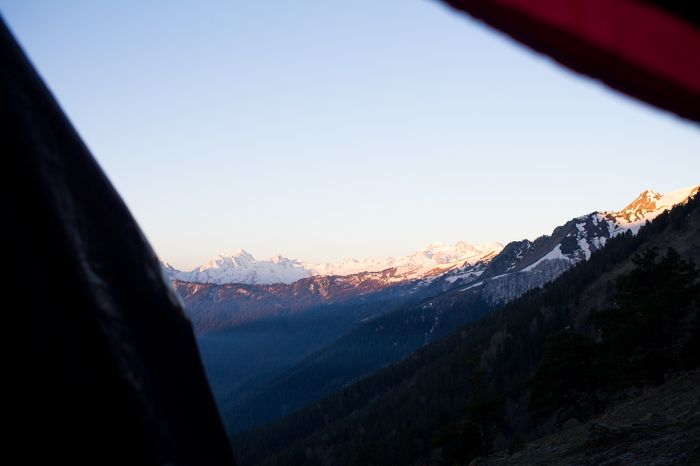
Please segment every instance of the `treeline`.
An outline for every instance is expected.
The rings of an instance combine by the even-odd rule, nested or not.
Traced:
[[[569,327],[578,329],[582,334],[595,333],[594,311],[614,305],[615,291],[613,285],[603,286],[602,296],[591,297],[591,288],[600,287],[600,280],[621,266],[644,247],[664,241],[668,243],[693,221],[691,238],[697,242],[698,209],[698,197],[644,226],[636,236],[629,233],[609,239],[606,246],[541,289],[534,289],[503,307],[431,344],[422,347],[406,358],[338,392],[272,423],[234,435],[231,440],[239,464],[325,464],[424,464],[462,462],[488,451],[497,437],[500,444],[532,432],[533,424],[525,409],[527,404],[526,381],[542,358],[547,337]],[[485,441],[470,448],[465,447],[465,432],[472,427],[483,433]],[[493,418],[484,413],[497,413]]]

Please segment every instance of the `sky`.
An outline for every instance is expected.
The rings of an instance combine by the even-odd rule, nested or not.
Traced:
[[[174,1],[0,0],[0,14],[137,220],[160,259],[181,270],[191,271],[218,254],[244,249],[260,261],[280,252],[285,257],[321,263],[349,259],[400,257],[438,241],[451,245],[461,240],[475,244],[534,239],[575,217],[599,210],[620,210],[648,188],[663,193],[700,183],[700,127],[611,90],[596,81],[570,71],[480,23],[432,0],[348,0]]]

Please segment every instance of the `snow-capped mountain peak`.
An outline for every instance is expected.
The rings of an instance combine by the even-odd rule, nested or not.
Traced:
[[[617,214],[622,217],[628,222],[631,222],[643,218],[643,214],[646,212],[650,212],[656,210],[656,202],[661,199],[662,195],[652,190],[647,190],[642,193],[636,199]]]
[[[216,256],[199,268],[200,270],[207,269],[220,269],[232,267],[241,267],[256,260],[252,256],[241,248],[237,252],[231,255],[224,253]]]
[[[700,188],[700,184],[677,190],[667,194],[662,195],[652,190],[647,190],[642,193],[631,203],[622,210],[618,212],[604,212],[603,214],[610,219],[614,221],[624,228],[629,229],[636,233],[641,226],[648,220],[652,220],[661,213],[679,203],[684,202],[687,198],[696,194]]]
[[[290,261],[279,253],[274,255],[267,259],[267,261],[274,262],[272,263],[282,264]]]

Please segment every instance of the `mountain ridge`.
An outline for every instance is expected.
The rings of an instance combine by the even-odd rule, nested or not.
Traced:
[[[398,276],[411,279],[431,275],[438,271],[443,272],[458,266],[473,265],[487,257],[497,254],[504,247],[499,243],[490,243],[473,245],[461,241],[453,245],[436,242],[422,249],[397,259],[392,257],[380,261],[372,257],[363,260],[349,259],[335,263],[318,264],[295,259],[289,259],[279,254],[262,261],[255,260],[253,256],[242,249],[231,255],[225,253],[216,256],[205,264],[189,272],[184,272],[176,269],[166,262],[161,262],[170,280],[177,280],[187,282],[224,284],[231,283],[258,284],[268,284],[279,283],[290,284],[300,279],[321,275],[344,276],[367,272],[380,272],[394,268],[399,270]]]
[[[367,272],[379,272],[394,268],[393,281],[429,278],[451,272],[454,276],[456,270],[468,268],[478,263],[486,263],[504,254],[494,265],[484,270],[484,277],[493,277],[506,272],[526,271],[527,267],[536,267],[541,260],[564,260],[572,264],[589,258],[591,253],[604,245],[607,239],[628,230],[636,233],[640,227],[660,214],[698,192],[700,184],[662,195],[652,190],[646,190],[620,211],[597,211],[575,218],[555,229],[550,237],[545,236],[532,241],[528,240],[514,241],[504,246],[500,243],[489,243],[472,245],[462,241],[452,245],[435,242],[422,249],[397,259],[390,257],[380,261],[372,257],[361,260],[349,259],[334,263],[313,263],[296,259],[289,259],[278,253],[263,261],[257,261],[253,256],[242,249],[231,255],[225,253],[216,256],[205,264],[189,272],[177,270],[166,262],[162,262],[165,273],[170,279],[185,282],[225,284],[229,283],[256,284],[293,283],[298,280],[320,275],[345,276]],[[505,260],[515,250],[520,253]],[[472,273],[473,278],[480,275]]]

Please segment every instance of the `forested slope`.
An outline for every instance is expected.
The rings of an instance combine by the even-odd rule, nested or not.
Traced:
[[[352,330],[324,348],[313,353],[272,379],[264,383],[242,401],[224,408],[222,414],[232,432],[245,428],[269,422],[286,413],[291,412],[334,392],[406,356],[424,344],[437,340],[468,322],[476,320],[493,309],[477,294],[469,294],[450,301],[448,306],[440,306],[425,302],[415,307],[399,309],[367,322]]]
[[[526,436],[546,432],[547,426],[535,431],[526,410],[527,398],[524,382],[541,359],[547,336],[567,327],[591,334],[595,333],[589,315],[612,304],[614,296],[614,277],[632,269],[631,256],[650,246],[658,246],[662,251],[673,246],[684,257],[698,260],[700,253],[700,215],[697,198],[660,216],[636,235],[626,234],[610,239],[606,246],[544,288],[532,290],[522,297],[445,337],[416,351],[406,358],[340,391],[271,424],[234,435],[231,441],[240,464],[412,464],[416,461],[432,462],[440,458],[447,462],[472,455],[479,445],[471,445],[465,420],[488,429],[489,439],[502,446],[517,433]],[[498,416],[483,416],[487,406],[499,408],[489,410]]]

